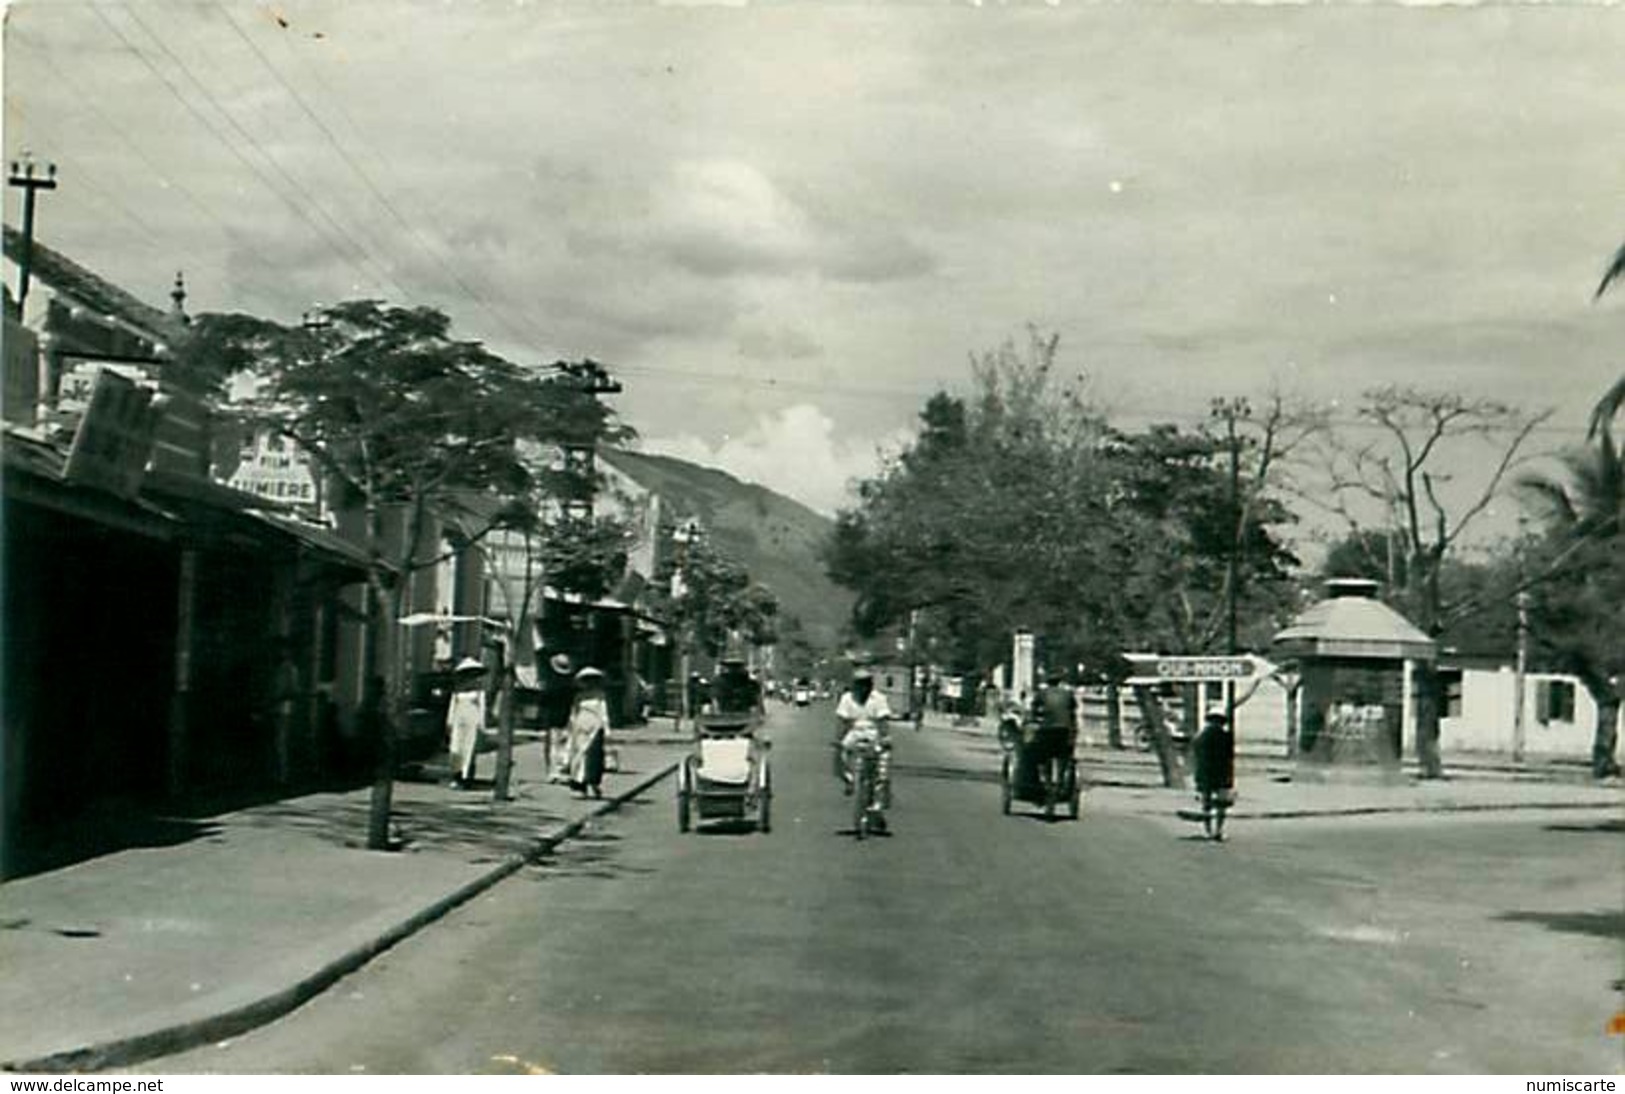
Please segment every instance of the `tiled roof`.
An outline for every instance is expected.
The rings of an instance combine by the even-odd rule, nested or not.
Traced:
[[[151,335],[154,340],[174,343],[186,337],[188,327],[172,314],[148,304],[36,239],[32,247],[31,277],[76,300],[97,313],[108,315]],[[9,225],[4,225],[4,254],[14,261],[18,260],[22,244],[22,234]]]

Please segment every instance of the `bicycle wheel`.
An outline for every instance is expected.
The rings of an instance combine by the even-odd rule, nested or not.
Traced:
[[[861,764],[854,776],[854,834],[856,839],[863,840],[867,834],[868,824],[869,802],[872,791],[872,775],[866,764]]]

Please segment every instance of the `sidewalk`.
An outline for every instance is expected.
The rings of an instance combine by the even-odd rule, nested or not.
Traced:
[[[564,786],[546,782],[539,739],[516,748],[516,800],[497,807],[488,788],[460,791],[432,782],[397,781],[393,805],[399,853],[364,851],[369,789],[305,795],[201,819],[182,843],[126,850],[0,885],[0,1068],[16,1071],[63,1071],[114,1067],[234,1035],[284,1014],[382,951],[487,888],[668,774],[687,746],[660,726],[614,732],[620,770],[606,775],[603,801],[579,800]],[[488,779],[495,755],[481,755],[480,774]]]
[[[1625,818],[1625,787],[1619,779],[1596,782],[1583,765],[1539,760],[1519,767],[1496,757],[1446,757],[1446,779],[1422,780],[1411,762],[1390,778],[1372,770],[1301,768],[1289,759],[1243,751],[1236,759],[1237,804],[1230,815],[1236,819],[1278,820],[1416,813],[1493,813],[1522,810],[1610,810]],[[1080,772],[1092,808],[1167,818],[1195,807],[1188,765],[1186,791],[1165,788],[1155,755],[1135,749],[1118,750],[1084,740],[1077,750]],[[978,748],[998,750],[992,718],[977,725],[961,725],[946,717],[934,716],[926,721],[927,728],[980,740]]]

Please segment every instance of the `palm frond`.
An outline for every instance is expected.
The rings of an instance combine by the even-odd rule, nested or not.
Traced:
[[[1622,373],[1594,407],[1589,421],[1587,436],[1588,440],[1607,435],[1613,421],[1625,408],[1625,373]],[[1625,256],[1624,249],[1621,256]]]
[[[1605,272],[1594,294],[1594,299],[1599,298],[1610,286],[1612,282],[1625,276],[1625,245],[1622,245],[1613,258],[1608,268]]]

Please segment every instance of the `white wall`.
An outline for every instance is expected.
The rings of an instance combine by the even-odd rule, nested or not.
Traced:
[[[1237,746],[1251,752],[1276,753],[1285,756],[1287,719],[1286,690],[1271,677],[1261,683],[1256,690],[1236,707]],[[1092,745],[1105,745],[1107,738],[1104,688],[1081,688],[1078,693],[1082,740]],[[1132,733],[1142,717],[1131,687],[1119,688],[1122,727],[1126,739],[1132,740]],[[1198,726],[1209,709],[1223,709],[1222,696],[1208,700],[1205,694],[1197,713]],[[1178,702],[1165,702],[1165,709],[1177,715],[1179,711]],[[1238,688],[1238,699],[1248,694],[1248,685],[1244,683]]]
[[[1560,674],[1527,673],[1524,700],[1525,755],[1582,759],[1590,756],[1597,712],[1596,703],[1582,684],[1574,677]],[[1512,754],[1516,684],[1514,671],[1509,667],[1498,670],[1463,669],[1461,710],[1457,716],[1441,718],[1441,746],[1444,751],[1456,750]],[[1550,720],[1544,723],[1537,719],[1540,684],[1544,682],[1567,683],[1574,688],[1573,721]]]

